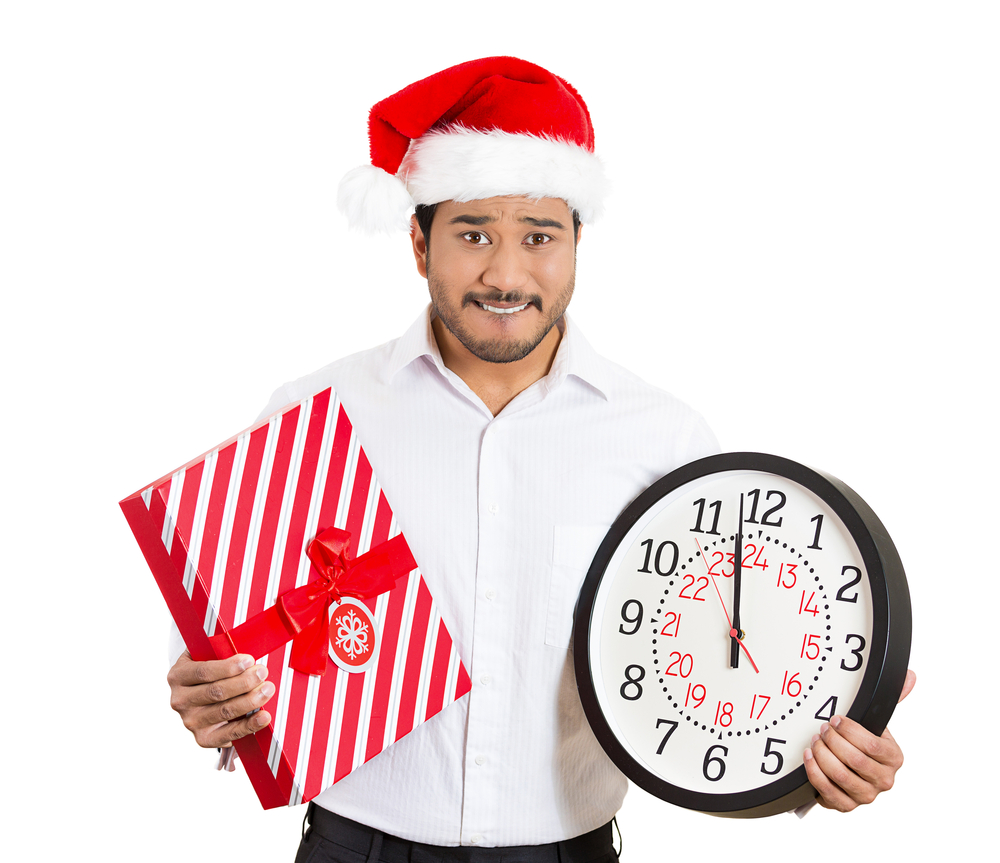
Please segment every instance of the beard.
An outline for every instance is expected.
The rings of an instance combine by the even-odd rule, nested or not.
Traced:
[[[527,357],[541,342],[562,317],[571,299],[575,284],[575,273],[571,274],[569,280],[550,303],[546,304],[539,295],[515,291],[505,293],[497,291],[480,294],[467,291],[458,307],[448,301],[448,291],[443,281],[434,272],[428,263],[428,283],[433,307],[437,316],[453,336],[476,357],[486,362],[502,364],[516,362]],[[533,332],[522,338],[481,338],[473,334],[462,320],[462,311],[469,306],[474,306],[478,303],[530,304],[536,307],[541,319]]]

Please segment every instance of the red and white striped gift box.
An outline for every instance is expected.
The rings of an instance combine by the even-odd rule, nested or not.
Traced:
[[[329,388],[265,420],[121,502],[121,506],[194,659],[217,659],[208,638],[227,632],[275,604],[279,596],[317,577],[305,552],[310,540],[330,526],[349,531],[353,556],[360,555],[401,532],[337,394]],[[308,801],[470,690],[470,679],[419,569],[415,569],[377,598],[361,600],[370,611],[378,637],[373,660],[361,671],[349,673],[329,659],[325,675],[307,675],[289,668],[290,643],[257,660],[266,664],[277,692],[268,706],[272,724],[235,744],[264,808]]]

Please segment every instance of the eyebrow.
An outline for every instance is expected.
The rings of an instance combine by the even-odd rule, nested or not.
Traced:
[[[476,216],[461,214],[453,218],[449,221],[449,225],[464,224],[478,227],[494,223],[497,220],[491,215]],[[539,228],[553,228],[561,230],[565,230],[565,226],[560,222],[552,219],[538,219],[528,216],[523,216],[518,219],[519,222]]]
[[[449,222],[450,225],[461,224],[466,224],[474,226],[481,226],[489,224],[496,220],[491,216],[475,216],[462,214],[452,218]]]

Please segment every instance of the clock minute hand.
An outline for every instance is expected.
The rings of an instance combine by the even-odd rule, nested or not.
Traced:
[[[742,634],[740,620],[740,606],[742,571],[742,535],[743,513],[743,495],[740,494],[739,521],[736,537],[736,554],[734,562],[733,587],[734,585],[731,643],[731,659],[730,663],[732,668],[737,668],[739,663],[740,641]]]

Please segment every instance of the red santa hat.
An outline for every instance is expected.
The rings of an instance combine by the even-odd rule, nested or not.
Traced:
[[[594,131],[586,104],[570,84],[540,67],[514,57],[491,57],[459,64],[415,83],[374,105],[369,116],[371,164],[354,169],[342,179],[338,193],[338,205],[352,226],[370,232],[408,229],[410,212],[415,204],[432,204],[447,200],[466,201],[502,195],[562,198],[586,224],[601,214],[607,186],[602,164],[594,152]]]

